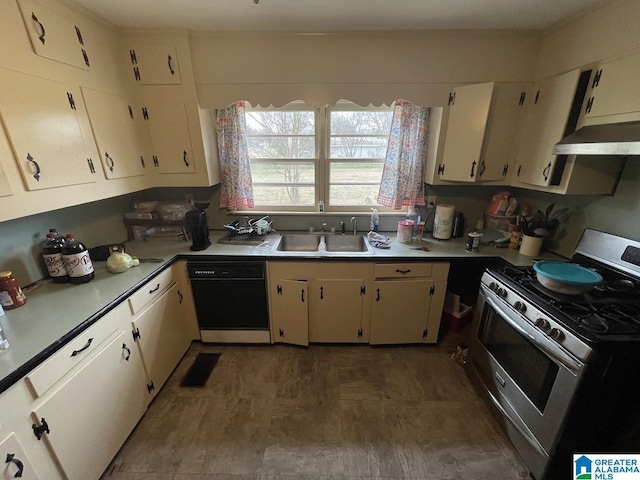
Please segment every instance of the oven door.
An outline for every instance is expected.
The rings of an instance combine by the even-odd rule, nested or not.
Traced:
[[[480,387],[498,411],[509,423],[506,430],[516,447],[524,443],[530,454],[535,456],[538,468],[529,467],[536,476],[542,476],[542,471],[537,471],[552,452],[584,369],[584,365],[487,288],[481,285],[472,334],[469,343],[469,374],[480,382]]]

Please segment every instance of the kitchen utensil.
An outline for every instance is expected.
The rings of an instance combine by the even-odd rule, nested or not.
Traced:
[[[140,263],[159,263],[164,262],[164,259],[160,258],[156,258],[150,257],[152,258],[137,258]]]
[[[577,295],[591,290],[596,285],[602,281],[602,276],[594,271],[573,263],[546,261],[540,261],[533,264],[538,282],[543,286],[548,289],[555,292],[570,295]]]

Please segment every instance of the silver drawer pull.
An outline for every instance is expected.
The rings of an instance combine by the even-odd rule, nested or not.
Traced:
[[[502,387],[505,387],[506,382],[505,381],[499,374],[498,372],[494,372],[494,376],[497,381],[499,382]]]

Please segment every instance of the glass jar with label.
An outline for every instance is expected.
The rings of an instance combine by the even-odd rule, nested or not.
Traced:
[[[18,281],[11,271],[2,271],[0,274],[0,304],[7,310],[13,309],[21,306],[26,303],[26,297],[19,285]]]

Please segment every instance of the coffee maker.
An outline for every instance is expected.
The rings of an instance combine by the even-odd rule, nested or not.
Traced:
[[[192,239],[192,245],[189,250],[198,251],[206,249],[211,245],[205,209],[208,207],[208,203],[194,203],[194,208],[186,213],[185,216],[186,227]]]

